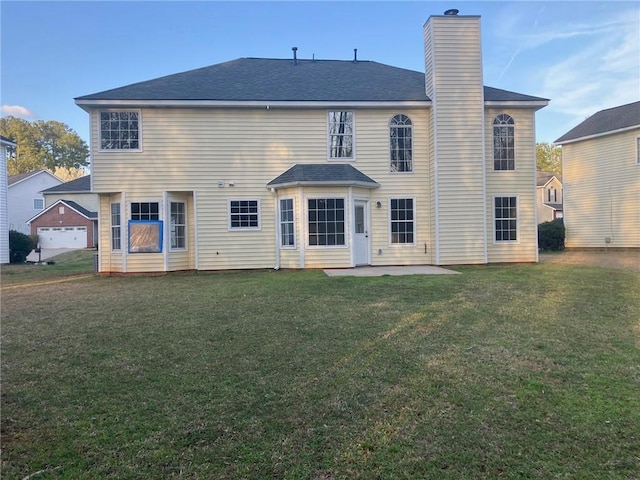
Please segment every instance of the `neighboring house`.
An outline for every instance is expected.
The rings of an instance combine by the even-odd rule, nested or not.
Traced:
[[[537,171],[537,190],[536,197],[537,201],[538,223],[552,221],[563,217],[562,180],[561,175],[551,172],[547,172]]]
[[[96,246],[98,228],[97,223],[98,196],[90,192],[91,184],[89,175],[50,188],[42,192],[45,199],[45,209],[29,220],[31,228],[31,234],[38,234],[41,248],[91,248]]]
[[[148,272],[186,270],[353,267],[361,265],[464,264],[537,261],[535,137],[535,112],[549,103],[546,99],[483,86],[480,17],[456,15],[456,10],[430,17],[424,27],[426,72],[417,72],[369,61],[298,59],[294,48],[292,59],[243,58],[74,99],[90,115],[92,191],[99,195],[99,270],[103,272]]]
[[[13,175],[8,177],[8,209],[9,229],[18,231],[26,235],[30,235],[30,228],[27,222],[36,214],[44,210],[45,206],[45,202],[44,197],[41,192],[49,188],[64,183],[60,179],[47,170],[40,170],[38,171]]]
[[[17,146],[13,141],[0,135],[0,264],[7,264],[10,262],[9,247],[9,231],[8,208],[8,190],[7,167],[7,159],[9,152],[9,148],[13,148]]]
[[[597,112],[554,142],[562,146],[564,211],[564,221],[566,232],[565,247],[570,248],[640,248],[640,101]]]

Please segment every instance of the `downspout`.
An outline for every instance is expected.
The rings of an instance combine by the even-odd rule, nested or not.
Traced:
[[[273,187],[270,189],[274,199],[274,211],[275,233],[275,261],[274,270],[280,270],[281,243],[281,235],[279,227],[279,218],[280,214],[278,206],[278,191]]]
[[[121,208],[121,211],[124,211],[124,215],[121,214],[121,230],[124,230],[124,235],[121,235],[121,241],[122,263],[122,272],[127,274],[127,258],[129,242],[129,236],[128,223],[127,219],[129,218],[130,213],[127,207],[126,192],[123,191],[121,194],[121,200],[123,208]],[[123,240],[125,245],[122,245]],[[122,220],[124,217],[124,221]]]
[[[193,199],[194,236],[194,267],[197,272],[199,269],[199,252],[198,233],[199,229],[198,218],[198,211],[197,192],[195,189],[192,193]]]
[[[169,248],[171,240],[170,237],[170,220],[171,222],[168,196],[168,192],[164,190],[163,195],[163,220],[164,218],[163,227],[163,234],[164,238],[163,243],[163,256],[164,272],[167,272],[169,268]]]

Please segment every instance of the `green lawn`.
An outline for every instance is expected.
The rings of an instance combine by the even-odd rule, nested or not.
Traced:
[[[321,271],[266,271],[133,277],[70,276],[92,270],[89,257],[50,266],[12,266],[2,270],[2,479],[15,479],[172,478],[201,479],[465,479],[526,478],[640,479],[640,295],[638,274],[624,270],[551,264],[457,268],[461,275],[362,278],[325,276]]]

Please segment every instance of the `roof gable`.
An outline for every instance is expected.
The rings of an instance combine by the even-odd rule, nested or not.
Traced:
[[[562,176],[553,172],[549,172],[537,171],[537,187],[541,187],[545,186],[555,178],[562,184]]]
[[[29,179],[37,176],[41,174],[48,175],[60,182],[63,182],[60,179],[46,169],[41,170],[32,172],[27,172],[14,175],[8,176],[7,181],[9,187],[28,180]]]
[[[636,127],[640,127],[640,101],[600,111],[591,116],[559,138],[554,143],[560,144],[588,137],[602,135]]]
[[[27,221],[27,223],[30,223],[47,212],[48,212],[58,205],[63,204],[67,206],[75,211],[79,214],[90,220],[97,220],[98,216],[97,212],[93,212],[88,210],[80,205],[74,201],[62,199],[60,199],[42,211],[37,214]]]
[[[93,102],[106,103],[113,101],[149,102],[158,101],[287,102],[431,102],[425,92],[425,73],[396,67],[371,61],[317,60],[298,59],[295,63],[290,59],[239,58],[235,60],[159,78],[76,98],[76,104],[90,106]],[[489,87],[484,88],[485,101],[526,102],[548,100]]]

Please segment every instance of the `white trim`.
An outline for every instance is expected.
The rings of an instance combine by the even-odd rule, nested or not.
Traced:
[[[344,181],[338,180],[336,181],[293,181],[270,186],[266,188],[282,189],[286,188],[307,186],[316,187],[326,187],[330,186],[345,187],[357,187],[371,189],[379,188],[381,186],[377,182],[373,183],[360,181]],[[329,160],[333,162],[334,160]]]
[[[280,204],[280,199],[279,199],[277,190],[272,188],[271,191],[274,202],[274,209],[275,213],[274,217],[275,229],[275,256],[274,269],[279,271],[280,267],[280,256],[281,244],[280,221],[280,217],[281,217],[279,208]]]
[[[414,154],[414,123],[412,118],[408,114],[399,112],[392,115],[387,123],[388,132],[387,141],[388,165],[389,169],[389,173],[393,175],[414,174],[415,169]],[[403,115],[407,117],[411,123],[409,127],[411,130],[411,170],[409,171],[392,171],[391,166],[391,137],[390,133],[392,127],[390,123],[392,119],[399,115]],[[408,128],[405,125],[404,128]]]
[[[504,245],[511,245],[520,244],[521,233],[520,232],[520,196],[517,194],[502,194],[498,193],[492,195],[492,202],[491,206],[492,210],[492,244],[497,246]],[[516,198],[516,240],[496,240],[496,234],[495,223],[496,219],[495,214],[495,198]],[[537,241],[536,243],[536,251],[537,249]]]
[[[129,223],[128,221],[130,213],[130,209],[130,205],[127,200],[125,191],[121,191],[121,204],[124,208],[124,213],[121,207],[121,250],[120,250],[122,258],[122,272],[125,273],[127,272],[128,246],[129,232],[128,227]],[[122,241],[126,242],[123,249]],[[129,208],[127,211],[127,206],[129,206]]]
[[[62,184],[65,182],[47,170],[46,169],[42,169],[17,181],[10,184],[8,183],[9,177],[11,177],[14,175],[7,175],[7,184],[8,182],[7,188],[9,189],[11,188],[40,174],[43,173],[47,174]],[[51,188],[53,187],[48,187]]]
[[[335,110],[327,110],[326,137],[327,149],[326,154],[328,162],[355,162],[356,160],[356,120],[356,115],[354,109],[344,110],[333,109]],[[351,147],[352,153],[351,157],[331,157],[331,148],[330,117],[330,113],[335,112],[351,113],[352,119],[351,132]]]
[[[415,196],[390,196],[387,199],[388,223],[387,221],[388,238],[387,242],[389,248],[394,248],[413,247],[417,246],[417,213],[416,206],[417,204]],[[392,200],[406,200],[411,198],[413,206],[413,243],[392,243],[392,230],[391,226],[392,222],[392,211],[391,204]]]
[[[615,130],[607,131],[585,136],[567,140],[559,142],[553,142],[553,145],[563,145],[577,142],[591,139],[605,136],[610,135],[621,133],[633,130],[640,128],[640,124]]]
[[[163,217],[164,222],[163,223],[164,230],[163,251],[162,250],[163,258],[164,270],[165,272],[169,270],[169,253],[171,241],[170,234],[170,228],[169,223],[170,212],[168,211],[169,203],[168,192],[164,191],[162,195],[162,201],[164,213],[166,214],[166,217]]]
[[[193,228],[194,234],[194,264],[195,270],[199,270],[199,258],[198,235],[198,226],[199,228],[198,219],[197,196],[197,191],[193,189],[192,193],[193,203],[193,210],[194,224]]]
[[[261,231],[261,199],[257,197],[243,197],[241,198],[227,198],[227,209],[228,231],[232,232],[247,231]],[[253,201],[257,202],[257,217],[258,227],[232,227],[231,222],[231,202],[243,202],[241,201],[253,202]]]
[[[277,196],[277,190],[274,189],[276,193],[277,199],[276,211],[277,213],[276,217],[277,221],[278,239],[277,237],[279,248],[286,250],[295,250],[297,247],[296,234],[296,220],[295,209],[296,205],[294,196],[287,196],[281,197]],[[281,207],[280,202],[283,200],[291,200],[292,202],[293,221],[294,235],[294,245],[282,245],[281,240],[282,242],[281,228],[282,222],[281,211]]]
[[[172,195],[169,193],[167,202],[166,211],[167,215],[166,219],[167,227],[168,251],[169,253],[178,252],[189,252],[188,217],[188,198],[186,199],[176,195]],[[171,217],[172,213],[171,206],[172,203],[179,203],[184,205],[184,217],[185,223],[182,225],[185,227],[184,240],[184,247],[172,247],[171,242]]]
[[[127,107],[135,107],[139,108],[146,107],[221,107],[270,108],[318,108],[322,109],[333,108],[388,108],[392,107],[417,108],[431,107],[431,100],[385,101],[267,101],[221,100],[112,100],[102,99],[90,100],[76,99],[75,104],[88,111],[92,108],[98,108],[105,109],[109,107],[113,109],[123,109]]]
[[[518,101],[514,100],[508,101],[486,101],[485,99],[484,103],[485,107],[489,107],[518,108],[534,108],[537,110],[545,107],[549,105],[549,100],[528,100]]]
[[[137,108],[126,109],[120,108],[103,108],[98,110],[97,111],[97,125],[98,147],[97,151],[101,153],[139,153],[143,152],[143,137],[142,133],[143,129],[142,122],[142,113],[141,109]],[[139,147],[136,149],[102,149],[102,136],[101,121],[100,117],[102,112],[125,112],[129,113],[133,112],[138,114],[138,143]]]
[[[330,193],[324,194],[313,194],[304,198],[305,226],[306,233],[304,243],[305,247],[313,250],[322,249],[340,249],[349,248],[350,217],[350,204],[349,202],[352,197],[352,189],[350,186],[346,196],[342,196]],[[318,199],[327,200],[332,199],[334,200],[339,199],[343,200],[343,206],[344,216],[343,220],[344,224],[344,237],[345,242],[344,245],[310,245],[308,228],[309,222],[309,211],[308,200],[317,200]],[[350,257],[350,261],[353,266],[353,257],[351,252]]]

